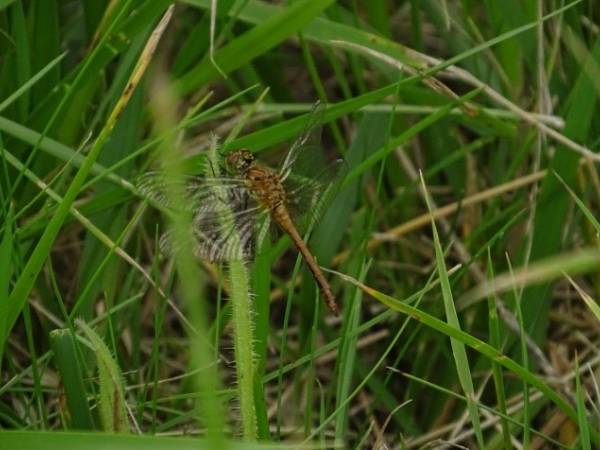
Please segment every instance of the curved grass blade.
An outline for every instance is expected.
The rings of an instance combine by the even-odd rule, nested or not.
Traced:
[[[50,332],[50,340],[56,364],[62,380],[62,385],[65,393],[68,409],[69,424],[73,429],[88,430],[93,430],[94,426],[91,412],[89,406],[83,380],[84,378],[73,335],[70,329],[58,329]]]
[[[451,337],[450,340],[451,346],[458,378],[467,399],[467,408],[479,447],[485,448],[478,408],[477,407],[477,400],[468,358],[464,343]],[[445,259],[435,221],[432,215],[431,223],[434,241],[435,256],[436,264],[441,284],[441,289],[446,317],[448,324],[458,330],[462,330],[453,297],[447,270]],[[428,211],[432,212],[431,202],[422,172],[420,172],[421,185],[426,202]]]

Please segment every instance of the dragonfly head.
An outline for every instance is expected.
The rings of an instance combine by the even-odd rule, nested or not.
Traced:
[[[241,149],[243,150],[238,150],[231,153],[227,156],[226,161],[227,169],[235,173],[241,174],[245,173],[255,160],[254,155],[250,151],[246,149]]]

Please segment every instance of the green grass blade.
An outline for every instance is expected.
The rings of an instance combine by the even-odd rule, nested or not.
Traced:
[[[458,377],[467,401],[467,406],[474,431],[480,448],[485,448],[476,397],[473,381],[465,346],[461,341],[451,338],[451,345]],[[445,259],[435,221],[432,216],[431,221],[433,234],[436,264],[439,276],[446,317],[449,326],[453,327],[459,331],[461,328],[454,301],[446,266]],[[432,211],[431,203],[423,175],[421,174],[421,183],[428,210]]]
[[[513,287],[513,293],[519,328],[519,348],[523,367],[529,368],[529,357],[522,311],[522,291],[518,285],[514,282]],[[522,411],[524,428],[523,426],[523,436],[522,440],[523,444],[523,448],[529,448],[530,444],[530,435],[531,407],[529,392],[528,386],[526,382],[522,382],[522,388],[523,406]],[[507,263],[510,275],[514,276],[511,262],[507,255]]]
[[[13,274],[13,266],[12,262],[15,255],[13,250],[14,242],[13,243],[14,235],[14,213],[12,207],[9,205],[5,212],[5,225],[0,242],[0,375],[2,372],[2,364],[4,352],[4,344],[10,331],[7,320],[9,307],[9,294],[10,284]]]
[[[46,76],[33,88],[32,102],[36,105],[40,103],[46,98],[48,94],[60,81],[60,66],[55,66],[52,61],[60,58],[61,50],[61,41],[60,12],[59,1],[55,0],[49,0],[36,4],[34,8],[30,8],[30,22],[34,31],[36,32],[32,33],[32,48],[36,50],[31,55],[32,68],[34,71],[45,70],[50,66],[51,68]]]
[[[498,311],[496,303],[496,297],[493,295],[488,295],[488,312],[489,334],[490,345],[501,351],[501,337],[500,320],[498,315]],[[505,416],[507,415],[506,402],[506,394],[502,370],[499,364],[492,360],[492,371],[496,396],[499,412]],[[508,421],[503,417],[501,420],[502,436],[504,447],[508,449],[511,447],[511,436]],[[491,254],[488,246],[488,279],[492,282],[494,275]]]
[[[204,439],[184,437],[168,437],[124,435],[100,433],[66,432],[4,431],[0,432],[0,448],[18,448],[22,450],[48,450],[52,449],[71,450],[112,450],[116,449],[139,450],[171,450],[175,448],[179,450],[211,450],[215,448],[209,439]],[[232,440],[227,442],[227,448],[233,450],[260,450],[279,449],[284,450],[298,448],[297,444],[281,445],[270,443],[245,443]]]
[[[554,172],[554,174],[563,186],[568,192],[571,196],[579,208],[583,213],[588,220],[593,226],[596,232],[600,234],[600,223],[593,213],[585,204],[575,193],[557,172]]]
[[[62,61],[66,55],[66,52],[64,52],[49,62],[40,70],[18,88],[9,96],[5,100],[0,103],[0,113],[1,113],[22,95],[33,87],[37,83],[41,80]]]
[[[94,426],[91,412],[88,404],[86,391],[83,383],[84,375],[75,345],[75,341],[72,333],[70,329],[52,330],[50,336],[51,343],[57,368],[60,374],[63,388],[65,393],[68,410],[69,428],[83,430],[93,430]]]
[[[272,16],[246,33],[230,42],[222,48],[215,52],[214,57],[215,64],[225,73],[229,73],[249,62],[259,55],[265,52],[297,32],[307,23],[329,6],[334,0],[300,0],[292,3],[278,14]],[[182,94],[186,94],[212,81],[220,75],[219,70],[208,61],[203,60],[200,64],[191,70],[178,81],[176,88]]]
[[[24,6],[22,2],[17,2],[10,8],[11,16],[11,21],[13,25],[13,37],[16,45],[19,50],[15,55],[16,59],[15,70],[16,68],[16,79],[19,86],[24,85],[31,76],[31,49],[27,29],[25,15],[23,8]],[[20,120],[24,121],[29,114],[30,109],[31,97],[29,92],[25,91],[17,100],[17,109]]]
[[[600,322],[600,307],[596,301],[580,286],[568,275],[564,274],[568,280],[570,284],[574,287],[579,295],[586,305],[590,310],[596,319],[596,320]]]
[[[0,11],[1,11],[14,2],[16,0],[0,0]]]
[[[345,312],[345,318],[339,355],[338,376],[336,383],[336,407],[339,411],[335,423],[335,437],[336,441],[342,443],[346,441],[349,414],[347,410],[349,406],[346,400],[351,391],[353,377],[355,370],[354,364],[357,364],[357,338],[349,336],[355,336],[355,332],[360,322],[362,305],[363,301],[362,291],[356,289],[352,296],[352,300],[346,304],[350,306]],[[359,279],[363,281],[368,269],[364,261],[360,269]]]

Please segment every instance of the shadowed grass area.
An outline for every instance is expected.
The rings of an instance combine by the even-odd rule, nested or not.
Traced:
[[[109,1],[0,2],[0,448],[173,448],[416,448],[451,445],[469,448],[593,448],[600,446],[597,371],[600,269],[598,208],[600,204],[599,143],[600,8],[591,0],[562,1],[374,0],[369,2],[314,0],[271,2],[261,0]],[[326,307],[320,287],[289,236],[277,227],[278,206],[290,212],[342,310],[336,317]],[[253,178],[246,165],[234,171],[226,157],[240,148],[252,152],[270,180]],[[343,158],[341,177],[323,170]],[[273,232],[262,226],[270,213]]]

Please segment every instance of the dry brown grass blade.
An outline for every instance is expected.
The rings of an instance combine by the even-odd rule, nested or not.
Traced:
[[[497,197],[503,194],[537,182],[546,176],[547,171],[543,170],[522,177],[469,196],[458,202],[454,202],[442,207],[433,210],[431,214],[425,213],[409,221],[395,227],[384,233],[379,233],[368,241],[367,246],[367,250],[373,250],[386,241],[393,240],[403,235],[429,225],[432,217],[434,220],[451,215],[458,211],[460,207],[472,205]],[[338,254],[333,260],[332,265],[337,266],[346,260],[350,256],[350,251],[346,250]]]
[[[121,96],[118,100],[107,121],[112,127],[125,108],[144,74],[155,52],[160,39],[172,17],[175,4],[173,4],[167,10],[153,31],[144,48]]]

